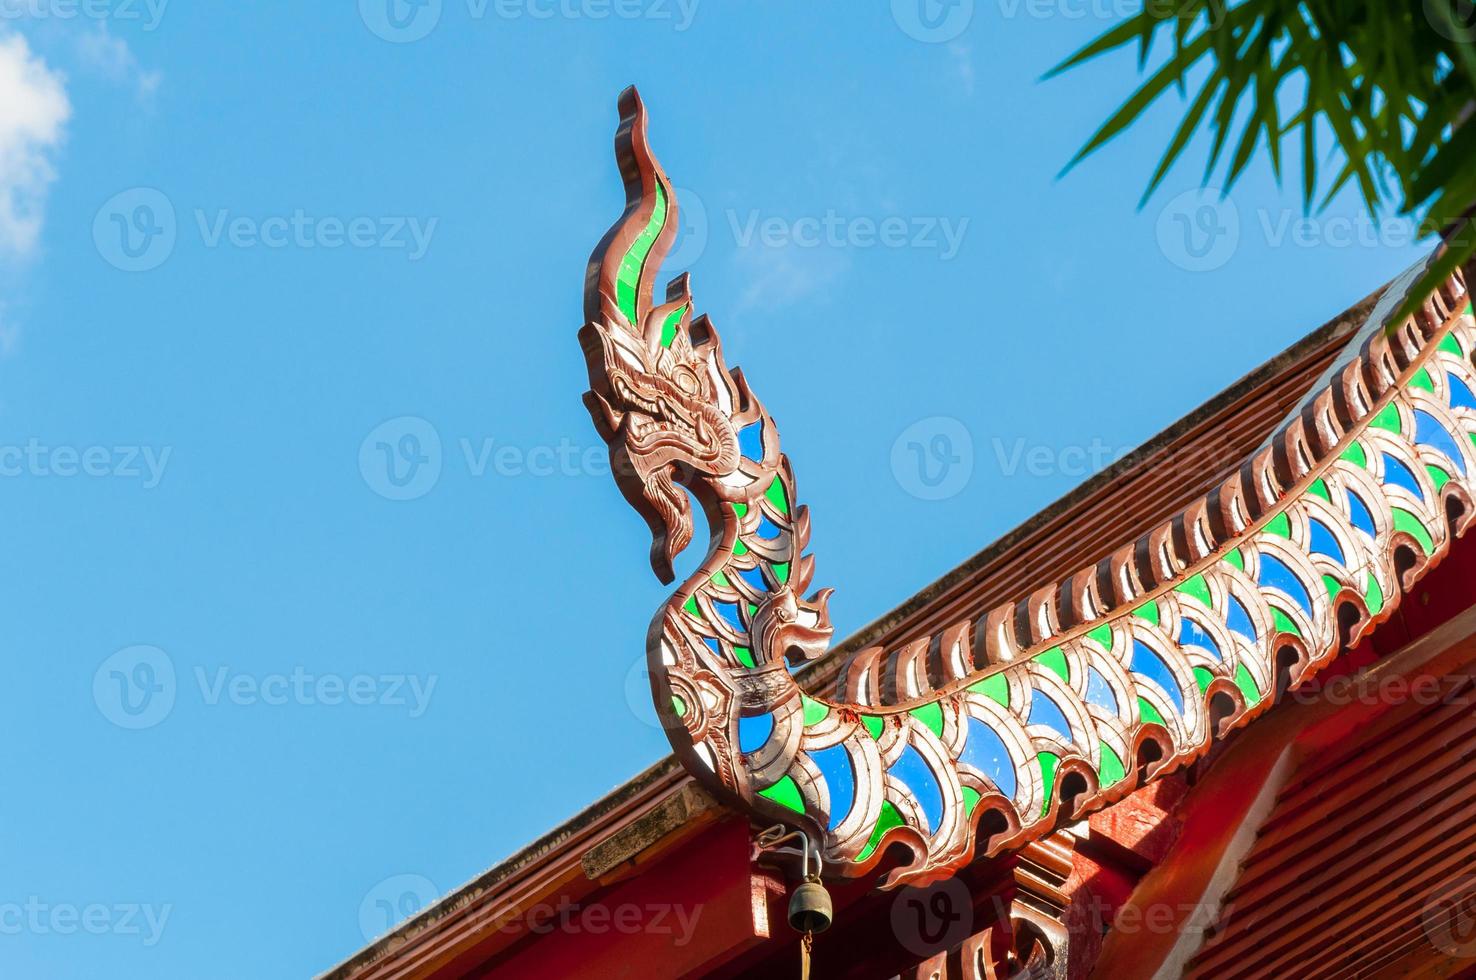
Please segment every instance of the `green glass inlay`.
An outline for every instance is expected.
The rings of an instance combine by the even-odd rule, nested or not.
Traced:
[[[1087,633],[1088,638],[1094,641],[1105,650],[1111,650],[1113,642],[1111,625],[1107,622],[1097,627]]]
[[[737,516],[741,518],[746,516],[749,508],[747,504],[740,502],[735,502],[732,505]]]
[[[750,549],[741,538],[735,539],[733,551],[734,556],[742,556],[748,554]]]
[[[682,606],[683,610],[694,617],[701,619],[702,615],[698,607],[696,600],[695,595],[691,595]]]
[[[1374,575],[1369,574],[1369,586],[1364,595],[1365,603],[1370,615],[1375,615],[1383,609],[1385,602],[1381,586]]]
[[[1224,560],[1239,570],[1244,572],[1245,566],[1244,558],[1238,547],[1226,554]]]
[[[1393,508],[1394,525],[1395,529],[1404,531],[1415,537],[1428,556],[1434,553],[1434,541],[1428,529],[1415,515],[1402,508]]]
[[[1126,774],[1125,767],[1121,758],[1112,747],[1103,741],[1099,741],[1099,750],[1101,761],[1098,768],[1099,788],[1106,788],[1120,781]]]
[[[1247,704],[1252,706],[1259,703],[1262,697],[1253,678],[1244,664],[1238,664],[1235,680],[1237,685],[1242,692]]]
[[[1160,611],[1156,602],[1146,603],[1133,611],[1135,615],[1156,626],[1160,624]]]
[[[790,569],[790,563],[785,562],[772,564],[771,568],[777,581],[782,584],[787,583],[789,579]]]
[[[869,840],[859,853],[856,859],[856,863],[863,863],[874,853],[888,830],[903,825],[904,821],[894,805],[889,801],[884,800],[881,805],[879,816]]]
[[[1427,464],[1426,468],[1432,480],[1437,494],[1450,481],[1451,477],[1445,470],[1437,466]]]
[[[688,308],[685,304],[669,314],[663,323],[661,342],[662,347],[669,348],[674,341],[682,318]]]
[[[1213,682],[1214,676],[1211,671],[1201,666],[1195,666],[1192,670],[1199,688],[1202,692],[1206,691],[1209,685]]]
[[[1291,536],[1291,527],[1289,515],[1283,511],[1265,526],[1265,531],[1270,534],[1290,540]]]
[[[667,202],[664,188],[658,183],[655,188],[655,200],[651,216],[646,226],[636,238],[621,260],[616,277],[617,304],[630,323],[638,328],[636,321],[636,300],[640,277],[647,258],[665,222],[667,210]]]
[[[873,739],[880,739],[884,726],[884,720],[879,716],[861,715],[860,718],[864,726]]]
[[[1330,492],[1324,479],[1319,478],[1310,485],[1309,492],[1320,497],[1326,501],[1331,502]]]
[[[777,476],[765,492],[765,496],[780,513],[787,515],[789,511],[789,504],[783,483]]]
[[[1369,424],[1373,427],[1383,429],[1396,434],[1402,434],[1402,424],[1397,404],[1391,401]]]
[[[1339,580],[1330,575],[1324,574],[1322,577],[1324,585],[1330,600],[1335,601],[1338,594],[1342,590],[1343,586]]]
[[[750,622],[758,609],[757,605],[753,603],[749,603],[747,607],[747,612]]]
[[[1165,721],[1159,712],[1151,703],[1140,697],[1138,701],[1140,720],[1145,723],[1154,723],[1162,726],[1167,727]]]
[[[1353,463],[1361,468],[1366,469],[1368,464],[1366,453],[1360,442],[1355,441],[1341,454],[1340,458]]]
[[[1009,697],[1008,682],[1004,674],[993,674],[969,686],[967,690],[988,696],[1004,707],[1009,707]]]
[[[1434,385],[1430,375],[1425,368],[1421,368],[1411,379],[1408,386],[1413,389],[1422,389],[1434,393]]]
[[[685,717],[687,710],[687,705],[680,697],[673,695],[671,699],[674,710],[678,717]]]
[[[770,787],[759,791],[760,795],[778,804],[801,814],[805,812],[803,798],[798,787],[790,776],[785,775]]]
[[[1212,609],[1213,605],[1211,592],[1202,573],[1197,573],[1191,577],[1178,587],[1176,591],[1193,597],[1206,607]]]
[[[756,663],[753,656],[751,649],[745,646],[733,646],[734,657],[744,666],[750,668],[756,667]]]
[[[1462,357],[1463,353],[1458,342],[1453,334],[1447,334],[1440,344],[1438,349],[1453,354],[1458,357]]]
[[[1289,633],[1299,637],[1303,635],[1296,623],[1284,612],[1275,606],[1271,606],[1274,629],[1280,633]]]
[[[966,815],[971,815],[981,798],[981,794],[971,787],[965,786],[962,789],[962,793]]]
[[[941,737],[943,730],[943,717],[941,706],[936,702],[932,702],[913,709],[909,712],[920,721],[936,735]]]
[[[731,587],[731,583],[723,571],[719,571],[710,578],[713,584],[723,587]]]
[[[1043,801],[1041,816],[1045,816],[1049,811],[1052,802],[1054,789],[1054,779],[1060,760],[1059,756],[1049,752],[1040,752],[1037,757],[1041,772],[1044,790]]]
[[[1055,647],[1036,657],[1038,663],[1054,672],[1065,682],[1070,683],[1069,668],[1065,654],[1060,647]]]
[[[823,721],[829,715],[829,707],[802,694],[803,723],[806,728]]]

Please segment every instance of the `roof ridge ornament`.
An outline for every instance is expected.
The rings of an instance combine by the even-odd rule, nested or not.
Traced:
[[[1405,322],[1373,322],[1353,339],[1351,352],[1263,447],[1216,488],[1159,527],[1071,577],[897,650],[863,650],[848,664],[834,699],[802,692],[788,667],[826,653],[832,637],[826,589],[810,594],[809,518],[773,421],[738,371],[726,367],[718,334],[705,316],[694,317],[688,277],[678,276],[657,304],[654,285],[676,235],[678,202],[647,141],[645,108],[633,87],[621,94],[616,150],[628,206],[589,259],[581,340],[590,373],[586,404],[610,451],[617,484],[653,531],[652,566],[664,583],[674,580],[673,560],[695,537],[689,494],[700,504],[711,530],[706,558],[658,610],[647,637],[655,706],[678,757],[700,782],[765,826],[780,821],[817,840],[828,877],[861,877],[888,860],[887,887],[944,878],[979,855],[1017,849],[1205,753],[1213,737],[1252,719],[1393,613],[1402,595],[1476,518],[1476,330],[1458,274]]]

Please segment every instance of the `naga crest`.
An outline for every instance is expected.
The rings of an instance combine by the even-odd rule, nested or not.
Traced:
[[[625,213],[597,247],[591,259],[586,282],[586,323],[579,335],[587,359],[591,389],[584,397],[597,428],[610,447],[612,468],[625,495],[653,531],[652,566],[664,583],[673,579],[671,562],[693,539],[693,520],[686,486],[707,503],[723,498],[720,481],[736,474],[740,455],[738,433],[751,400],[740,374],[726,370],[717,336],[704,317],[692,318],[692,302],[686,274],[669,284],[665,303],[653,304],[654,284],[677,231],[677,203],[666,176],[645,145],[645,110],[633,88],[620,97],[621,124],[615,141],[628,198]]]

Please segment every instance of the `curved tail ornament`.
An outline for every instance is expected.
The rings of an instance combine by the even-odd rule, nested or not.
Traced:
[[[809,595],[814,559],[804,554],[810,526],[773,421],[737,371],[727,369],[713,324],[694,313],[685,274],[655,303],[655,281],[677,231],[677,200],[647,144],[645,110],[633,88],[621,95],[616,151],[629,198],[625,212],[595,250],[588,269],[582,342],[591,378],[586,403],[609,448],[618,485],[653,530],[652,565],[663,582],[673,580],[672,560],[692,541],[694,497],[711,531],[707,558],[659,609],[647,636],[655,705],[680,760],[703,784],[760,821],[804,828],[819,843],[829,876],[859,876],[888,859],[887,886],[943,878],[980,855],[1017,848],[1204,754],[1213,738],[1256,717],[1394,611],[1401,596],[1476,518],[1476,332],[1461,280],[1453,278],[1408,321],[1386,322],[1422,269],[1412,269],[1388,288],[1366,325],[1300,408],[1229,478],[1161,526],[1069,578],[895,649],[872,648],[851,658],[834,698],[802,691],[788,668],[827,651],[831,638],[826,589]]]

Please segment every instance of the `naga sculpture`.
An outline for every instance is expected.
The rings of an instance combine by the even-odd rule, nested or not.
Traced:
[[[695,314],[686,275],[674,279],[658,304],[654,287],[679,225],[673,189],[648,147],[645,110],[634,88],[622,94],[616,152],[629,203],[589,260],[581,341],[590,369],[586,403],[610,451],[618,485],[653,531],[652,566],[665,583],[673,579],[673,560],[694,538],[693,498],[702,509],[710,534],[706,560],[659,609],[647,635],[649,669],[657,709],[679,759],[707,787],[760,822],[789,824],[814,838],[829,876],[866,875],[891,853],[885,887],[944,878],[979,855],[1013,850],[1204,754],[1213,737],[1249,721],[1392,613],[1401,596],[1471,523],[1476,465],[1476,330],[1459,276],[1425,301],[1414,318],[1387,323],[1421,270],[1413,269],[1386,289],[1365,326],[1296,412],[1231,476],[1170,520],[1079,573],[894,650],[871,648],[852,657],[833,696],[802,690],[790,668],[826,653],[832,636],[825,589],[811,594],[810,524],[775,425],[738,370],[728,369],[712,322]]]

